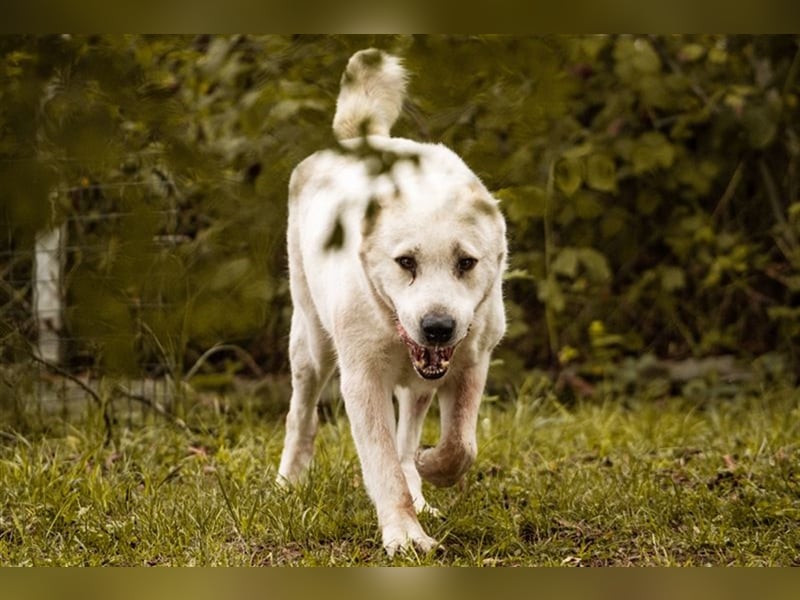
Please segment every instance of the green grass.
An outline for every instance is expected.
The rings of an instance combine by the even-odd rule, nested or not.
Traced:
[[[364,491],[346,419],[338,405],[320,431],[315,462],[306,484],[286,492],[273,484],[284,429],[280,417],[259,413],[258,399],[242,398],[226,401],[227,412],[199,408],[186,420],[204,424],[201,434],[180,430],[155,416],[143,424],[115,423],[113,444],[104,447],[103,422],[94,412],[78,424],[25,435],[6,428],[0,440],[0,565],[800,565],[800,394],[786,391],[703,404],[679,399],[664,401],[612,400],[565,407],[548,398],[484,404],[479,427],[480,457],[462,484],[450,489],[425,488],[429,502],[443,510],[444,518],[422,517],[428,533],[442,540],[445,550],[432,556],[384,557],[372,507]],[[427,425],[424,442],[435,443],[437,426],[433,415]]]

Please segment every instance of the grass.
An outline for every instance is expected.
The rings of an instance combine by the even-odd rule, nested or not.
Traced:
[[[223,400],[223,411],[199,408],[186,419],[203,425],[201,433],[190,433],[151,415],[145,424],[115,423],[113,444],[104,446],[103,420],[91,410],[80,423],[38,433],[4,430],[0,439],[0,565],[412,565],[800,565],[800,404],[796,391],[785,391],[704,404],[678,399],[656,401],[612,400],[563,406],[551,398],[521,398],[512,403],[486,402],[479,422],[479,459],[462,484],[450,489],[425,488],[429,502],[443,510],[444,518],[422,517],[427,532],[443,541],[445,550],[431,556],[408,555],[388,560],[381,547],[374,514],[361,484],[359,468],[343,410],[336,404],[319,434],[316,459],[306,484],[287,492],[272,484],[283,437],[282,419],[252,397]],[[435,443],[437,427],[434,417],[428,420],[424,442]]]

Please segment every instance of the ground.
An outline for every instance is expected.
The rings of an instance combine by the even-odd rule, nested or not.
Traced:
[[[104,422],[97,409],[88,409],[82,418],[66,424],[51,415],[44,421],[2,426],[0,441],[0,564],[9,565],[555,565],[800,565],[800,395],[790,389],[720,400],[608,398],[565,405],[550,395],[488,400],[481,409],[478,460],[462,484],[450,489],[426,488],[429,502],[442,510],[444,517],[422,516],[423,526],[443,544],[443,550],[431,556],[406,555],[388,559],[382,551],[374,513],[364,491],[344,411],[336,400],[326,406],[313,467],[306,483],[296,490],[280,490],[273,482],[282,441],[282,402],[269,405],[256,396],[220,397],[208,405],[195,404],[185,417],[188,430],[156,414],[132,417],[129,409],[115,408],[111,442],[105,442]],[[427,424],[423,442],[435,443],[438,427],[434,413]]]

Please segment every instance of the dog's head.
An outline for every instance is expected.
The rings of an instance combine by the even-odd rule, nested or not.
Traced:
[[[395,314],[398,337],[408,346],[411,361],[418,374],[425,379],[438,379],[446,374],[457,345],[467,336],[479,307],[499,285],[506,258],[505,224],[496,202],[476,176],[450,151],[437,146],[427,155],[397,162],[369,202],[364,218],[360,255],[368,280],[379,300]]]

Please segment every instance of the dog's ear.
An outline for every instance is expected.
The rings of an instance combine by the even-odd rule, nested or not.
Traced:
[[[505,271],[507,262],[507,253],[504,249],[503,251],[499,253],[497,257],[497,261],[498,265],[501,270],[501,271]]]
[[[487,215],[492,218],[496,218],[501,216],[498,202],[491,194],[480,180],[476,177],[473,181],[469,183],[468,188],[470,194],[473,198],[474,207],[477,212]]]

